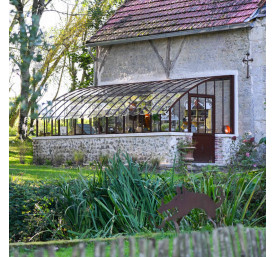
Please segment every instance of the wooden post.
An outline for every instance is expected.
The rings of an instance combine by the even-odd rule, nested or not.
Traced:
[[[200,257],[202,256],[201,247],[202,244],[201,243],[200,233],[198,232],[194,232],[192,233],[192,237],[193,247],[194,257]]]
[[[60,136],[60,120],[58,120],[58,136]]]
[[[206,244],[207,251],[207,255],[205,256],[212,257],[211,250],[210,240],[210,236],[209,232],[204,232]]]
[[[218,231],[219,230],[215,229],[214,228],[212,236],[213,240],[213,255],[214,257],[218,257],[220,256],[219,252],[219,248],[218,235]]]
[[[39,130],[39,126],[38,119],[36,119],[36,137],[38,137]]]
[[[85,119],[81,118],[81,134],[84,135],[84,120]]]
[[[52,245],[48,247],[48,257],[55,257],[55,246]]]
[[[34,256],[37,257],[44,257],[44,249],[43,248],[39,248],[34,252]]]
[[[72,257],[79,257],[78,252],[79,254],[79,249],[78,245],[75,245],[73,248],[72,253]]]
[[[234,254],[234,255],[232,256],[237,257],[239,256],[238,251],[238,249],[236,241],[236,237],[234,228],[233,226],[229,228],[230,233],[232,241],[232,247]]]
[[[179,243],[179,238],[177,237],[176,236],[173,240],[173,257],[179,257],[180,252]]]
[[[156,256],[161,257],[168,257],[169,255],[169,239],[162,239],[164,240],[160,240],[158,244],[158,255]]]
[[[226,249],[227,255],[227,257],[231,257],[233,256],[231,244],[231,240],[230,242],[231,238],[230,236],[229,227],[228,229],[227,227],[223,229],[224,239]]]
[[[94,247],[94,256],[96,257],[100,257],[101,255],[100,250],[100,246],[101,242],[95,242]]]
[[[246,239],[247,245],[246,243],[247,249],[247,256],[254,257],[255,257],[253,254],[253,249],[251,248],[253,248],[252,244],[252,240],[250,230],[249,228],[246,228]]]
[[[13,256],[15,257],[19,257],[19,251],[16,247],[13,251]]]
[[[125,133],[125,116],[123,116],[123,133]]]
[[[74,131],[74,135],[78,134],[77,133],[76,129],[77,121],[76,119],[73,119],[73,125]]]
[[[266,256],[266,247],[265,238],[263,233],[260,229],[258,232],[260,247],[261,255],[259,256],[264,257]]]
[[[51,119],[51,136],[53,136],[53,119]]]
[[[135,246],[135,239],[134,237],[130,237],[129,240],[129,257],[135,257],[135,249],[136,251]]]
[[[107,135],[108,133],[108,117],[105,117],[106,121],[106,131],[105,131]]]
[[[96,254],[93,256],[98,257],[105,257],[105,244],[106,246],[105,242],[95,242],[94,254]]]
[[[80,243],[79,246],[79,257],[85,257],[85,244],[84,243]]]
[[[148,244],[147,257],[155,257],[155,243],[156,245],[155,239],[149,239]]]
[[[45,118],[44,120],[44,133],[43,131],[44,135],[45,136],[46,136],[45,125]]]
[[[120,237],[118,240],[119,255],[120,257],[124,257],[125,256],[124,251],[124,244],[125,246],[124,242],[124,238]]]
[[[101,118],[97,118],[98,130],[98,134],[101,134],[101,129],[99,128],[101,128],[100,124]]]
[[[257,240],[256,233],[255,229],[250,229],[251,238],[252,242],[253,255],[254,257],[258,257],[259,256],[258,251]]]
[[[93,119],[89,118],[89,124],[90,130],[90,134],[92,134],[92,120]]]
[[[243,232],[243,226],[240,224],[238,224],[237,227],[239,236],[239,240],[241,248],[241,255],[242,257],[247,256],[245,249],[244,237]]]
[[[142,238],[140,239],[139,240],[139,257],[146,257],[146,239]]]
[[[161,114],[159,114],[159,132],[161,132],[161,122],[162,124],[161,118]]]
[[[110,250],[110,257],[116,257],[117,255],[117,240],[112,240]]]
[[[169,132],[171,132],[171,109],[169,109]]]
[[[218,231],[219,242],[221,251],[221,257],[227,257],[226,249],[225,244],[223,230],[222,228],[219,228]]]

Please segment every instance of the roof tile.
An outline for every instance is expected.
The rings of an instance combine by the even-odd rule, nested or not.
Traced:
[[[228,25],[245,22],[245,20],[251,16],[253,12],[257,10],[259,2],[264,0],[132,0],[124,4],[106,23],[87,43],[92,43],[122,39],[140,37],[147,35],[152,35],[194,29]]]

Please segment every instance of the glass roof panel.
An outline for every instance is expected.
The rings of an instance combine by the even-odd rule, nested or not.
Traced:
[[[121,84],[91,87],[83,89],[79,89],[68,93],[56,99],[52,104],[45,107],[40,113],[40,117],[44,118],[65,119],[76,118],[106,117],[129,115],[152,113],[162,113],[167,112],[170,107],[184,94],[196,86],[211,79],[211,77],[205,77],[201,78],[179,79],[159,81]]]

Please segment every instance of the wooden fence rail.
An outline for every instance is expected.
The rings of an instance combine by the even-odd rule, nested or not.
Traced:
[[[181,234],[173,239],[172,250],[169,247],[169,239],[164,239],[156,241],[155,239],[137,239],[133,237],[127,238],[120,238],[113,240],[108,244],[104,241],[94,241],[94,257],[122,257],[126,256],[133,257],[137,256],[142,257],[166,257],[170,256],[175,257],[266,257],[265,231],[248,228],[244,228],[241,224],[236,227],[225,227],[215,229],[212,233],[206,232],[196,232]],[[46,247],[41,247],[35,250],[34,255],[36,257],[54,257],[58,256],[54,244]],[[86,246],[84,243],[80,243],[74,246],[71,257],[84,257],[93,256],[93,255],[86,255]],[[19,248],[14,248],[10,250],[13,257],[27,257],[27,254],[19,254]],[[128,251],[125,250],[125,243],[128,242]],[[109,251],[107,251],[107,244],[109,247]],[[137,240],[138,242],[136,247]]]

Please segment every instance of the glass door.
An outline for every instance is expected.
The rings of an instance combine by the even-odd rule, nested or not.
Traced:
[[[214,96],[207,95],[193,94],[189,94],[188,106],[189,108],[188,112],[189,114],[188,122],[189,132],[193,132],[193,140],[195,143],[196,148],[194,152],[194,161],[197,162],[204,163],[215,162],[215,148],[214,144],[215,142],[214,138],[215,130],[215,114],[214,105],[215,101]]]

